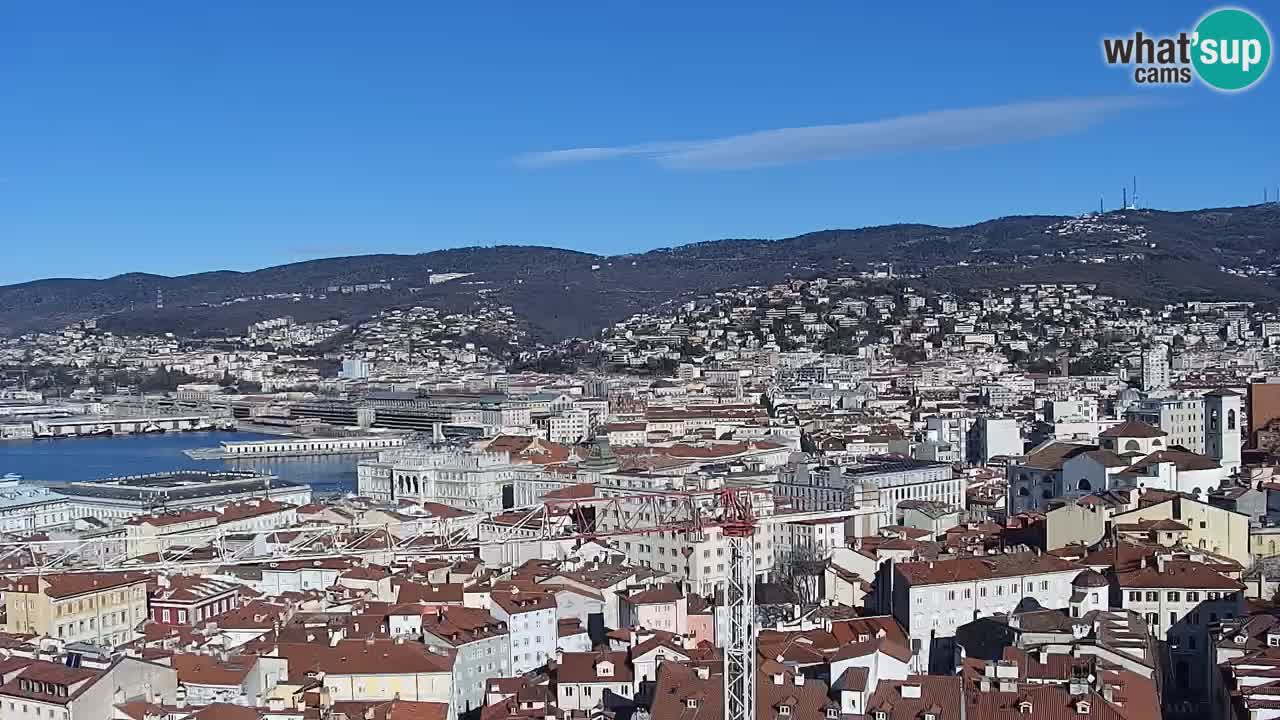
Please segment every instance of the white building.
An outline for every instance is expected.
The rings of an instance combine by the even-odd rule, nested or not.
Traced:
[[[1157,344],[1144,350],[1141,355],[1142,383],[1143,389],[1147,391],[1160,390],[1168,388],[1170,384],[1170,367],[1168,347],[1162,344]]]
[[[572,445],[581,442],[586,439],[590,431],[591,423],[591,415],[587,410],[573,409],[564,412],[557,416],[553,416],[548,419],[548,440],[552,442]]]
[[[729,547],[719,527],[712,527],[696,533],[669,532],[624,536],[613,544],[625,553],[629,563],[659,571],[688,582],[700,594],[708,594],[723,587],[728,577]],[[673,490],[690,492],[698,503],[712,503],[721,484],[714,478],[679,478],[660,476],[644,476],[615,473],[601,476],[596,489],[597,495],[608,497],[627,497],[669,493]],[[762,523],[758,526],[754,537],[756,573],[762,579],[772,571],[774,558],[776,526]],[[766,492],[752,493],[754,511],[757,517],[770,517],[774,510],[773,496]],[[630,517],[632,511],[624,509],[628,516],[620,520],[607,512],[597,518],[598,527],[603,530],[636,524]],[[670,507],[672,513],[677,511],[675,500],[663,499],[660,507]],[[641,524],[659,524],[662,518],[641,518]]]
[[[21,484],[18,480],[0,481],[0,532],[21,533],[53,528],[71,524],[74,520],[68,497],[42,486]]]
[[[457,716],[483,706],[487,681],[492,678],[510,676],[510,659],[509,635],[502,623],[482,609],[441,606],[432,609],[425,609],[420,617],[424,643],[430,645],[450,648],[454,653],[453,705]]]
[[[978,417],[974,422],[967,445],[968,453],[967,461],[974,464],[986,464],[993,458],[999,456],[1014,457],[1023,455],[1024,446],[1018,421],[1013,418]]]
[[[339,375],[340,379],[357,380],[363,380],[368,378],[370,374],[370,368],[368,362],[360,358],[343,358]]]
[[[503,509],[503,488],[513,486],[516,477],[528,471],[528,466],[513,465],[507,452],[470,452],[456,448],[415,447],[382,452],[376,460],[362,460],[358,466],[358,492],[379,502],[393,503],[405,498],[418,502],[434,502],[474,511],[497,511]]]
[[[1069,605],[1073,592],[1072,581],[1086,568],[1051,555],[1020,553],[930,561],[887,563],[881,566],[879,579],[881,611],[894,615],[908,633],[922,670],[954,671],[954,636],[957,628],[978,618],[1012,611],[1024,597],[1034,598],[1044,608],[1064,608]]]
[[[538,592],[522,592],[513,586],[509,589],[495,590],[491,595],[491,613],[495,619],[506,622],[509,633],[510,660],[509,667],[511,675],[519,675],[542,666],[556,654],[558,639],[557,604],[554,594]]]
[[[629,699],[634,695],[635,687],[633,669],[628,665],[626,652],[561,653],[556,672],[557,703],[560,710],[567,714],[574,712],[582,714],[604,704],[606,692]]]
[[[1203,563],[1204,557],[1193,555],[1188,559],[1174,559],[1158,554],[1154,561],[1132,571],[1119,573],[1118,580],[1122,607],[1142,615],[1157,638],[1168,642],[1173,679],[1179,687],[1203,690],[1208,684],[1211,632],[1220,622],[1240,616],[1244,611],[1244,584],[1219,573]]]
[[[1125,412],[1126,417],[1152,425],[1168,433],[1167,441],[1168,445],[1178,445],[1197,453],[1204,453],[1206,445],[1205,398],[1150,398],[1140,401]]]
[[[970,429],[974,419],[966,417],[928,417],[926,421],[926,431],[928,440],[941,445],[948,445],[958,453],[961,462],[968,456],[967,441]]]
[[[876,527],[896,523],[898,516],[898,503],[904,500],[932,500],[960,507],[964,507],[966,487],[964,478],[954,473],[950,464],[915,460],[868,458],[855,464],[840,466],[815,466],[805,463],[789,465],[780,470],[774,493],[789,501],[793,508],[804,511],[827,510],[841,510],[879,506],[880,514],[872,524]]]

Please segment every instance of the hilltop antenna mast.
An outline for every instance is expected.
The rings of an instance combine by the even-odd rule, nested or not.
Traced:
[[[1127,210],[1128,206],[1127,187],[1122,187],[1122,210]]]
[[[1140,208],[1138,191],[1137,186],[1136,174],[1133,178],[1133,196],[1132,203],[1135,210]]]

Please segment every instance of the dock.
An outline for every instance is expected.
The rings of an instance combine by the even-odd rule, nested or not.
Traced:
[[[405,447],[407,436],[388,434],[346,437],[302,438],[281,438],[256,441],[224,442],[216,447],[191,449],[183,451],[188,457],[198,460],[218,460],[346,455],[372,455],[384,450]]]

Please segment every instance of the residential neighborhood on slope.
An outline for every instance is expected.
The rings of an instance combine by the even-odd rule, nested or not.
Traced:
[[[859,274],[728,289],[659,306],[583,339],[543,345],[508,307],[483,302],[464,313],[419,306],[382,311],[354,324],[260,320],[238,337],[116,336],[87,319],[56,332],[0,340],[0,365],[13,368],[0,391],[0,439],[73,445],[88,436],[236,427],[270,433],[278,439],[216,442],[208,457],[336,456],[351,464],[354,486],[325,491],[254,465],[219,471],[172,469],[75,481],[8,475],[0,482],[0,717],[64,720],[667,720],[728,720],[743,647],[750,649],[753,713],[764,720],[967,720],[1043,715],[1105,719],[1280,718],[1280,550],[1280,314],[1246,301],[1140,307],[1083,284],[1041,284],[948,293],[927,292],[884,265]],[[1116,251],[1138,252],[1151,241],[1137,229]],[[1087,218],[1063,231],[1089,232]]]

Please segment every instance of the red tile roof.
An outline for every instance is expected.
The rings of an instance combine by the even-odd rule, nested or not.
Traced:
[[[323,672],[330,675],[375,674],[391,673],[414,674],[452,673],[454,654],[436,654],[420,643],[401,642],[383,638],[366,639],[343,640],[333,645],[313,642],[278,643],[278,654],[289,661],[290,680],[294,682],[305,681],[309,672]]]
[[[555,674],[558,683],[610,683],[631,682],[634,677],[626,652],[567,652],[559,654]],[[606,663],[612,665],[611,674],[606,675],[601,673],[602,665]]]
[[[1181,560],[1163,562],[1163,567],[1159,567],[1154,563],[1142,568],[1128,572],[1123,572],[1118,575],[1118,583],[1121,589],[1142,588],[1201,589],[1231,591],[1244,590],[1245,584],[1227,577],[1200,563]]]
[[[226,686],[240,686],[256,664],[257,657],[233,655],[224,660],[216,656],[188,654],[174,654],[171,659],[171,665],[176,672],[179,682],[186,684]]]
[[[895,566],[898,572],[914,586],[962,582],[994,578],[1033,575],[1054,572],[1077,572],[1084,569],[1082,566],[1048,554],[1026,553],[899,563]]]

